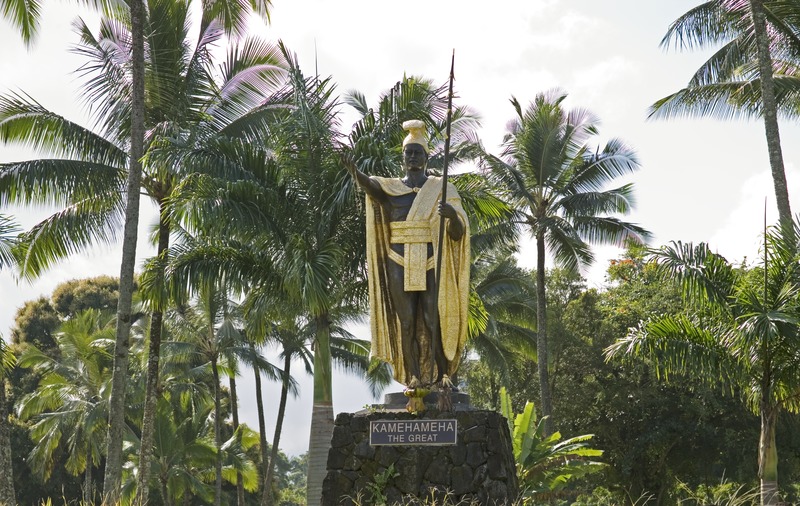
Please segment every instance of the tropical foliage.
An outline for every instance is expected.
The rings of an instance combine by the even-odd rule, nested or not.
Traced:
[[[39,472],[44,480],[48,479],[53,469],[55,452],[60,445],[64,445],[68,455],[65,465],[66,470],[73,474],[85,473],[83,485],[85,503],[93,502],[95,498],[92,469],[100,465],[107,430],[109,390],[113,326],[109,326],[109,319],[96,310],[87,310],[62,325],[56,337],[56,345],[60,358],[56,360],[34,346],[27,347],[19,360],[20,367],[32,369],[41,376],[38,388],[18,401],[18,415],[21,421],[32,420],[30,435],[36,444],[28,457],[32,467]]]
[[[574,436],[563,441],[559,431],[549,435],[544,434],[543,420],[537,420],[533,402],[527,402],[521,413],[515,415],[512,410],[510,397],[506,389],[502,388],[500,393],[501,403],[501,412],[508,421],[512,436],[514,455],[518,469],[518,476],[523,496],[546,500],[551,493],[561,490],[572,480],[602,470],[605,464],[592,458],[602,456],[603,451],[588,447],[588,441],[592,440],[592,435]]]
[[[778,465],[776,430],[779,414],[785,410],[795,413],[800,410],[796,395],[799,386],[794,373],[798,367],[797,348],[800,282],[800,256],[797,227],[790,230],[781,227],[770,232],[765,239],[763,263],[757,270],[737,269],[703,244],[696,245],[677,243],[653,252],[653,257],[663,275],[679,284],[688,303],[686,312],[650,318],[607,349],[608,357],[637,356],[648,358],[664,381],[676,374],[687,375],[712,387],[721,387],[722,391],[741,395],[751,410],[762,418],[758,457],[762,504],[777,503]]]

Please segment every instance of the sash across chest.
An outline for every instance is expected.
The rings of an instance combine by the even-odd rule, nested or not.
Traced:
[[[398,221],[390,223],[390,242],[394,244],[404,244],[404,257],[390,249],[389,254],[391,260],[404,267],[404,291],[426,291],[426,272],[436,265],[433,257],[428,258],[428,244],[433,242],[429,221]]]

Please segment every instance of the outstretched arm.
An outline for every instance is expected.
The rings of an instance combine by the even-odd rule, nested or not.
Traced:
[[[386,199],[386,193],[379,184],[357,168],[355,163],[352,158],[346,155],[342,155],[342,161],[350,174],[360,187],[371,197],[377,200],[382,201]]]

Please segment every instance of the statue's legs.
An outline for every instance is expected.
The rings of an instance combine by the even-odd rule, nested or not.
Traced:
[[[441,332],[436,309],[437,301],[434,295],[435,278],[434,269],[427,270],[427,279],[426,284],[428,288],[425,292],[420,292],[423,319],[425,328],[433,338],[432,348],[433,354],[433,359],[437,367],[436,383],[440,382],[443,375],[448,372],[448,367],[446,358],[444,354]],[[436,332],[432,332],[435,328]]]
[[[422,292],[405,292],[404,287],[404,274],[403,267],[389,260],[387,267],[389,291],[393,306],[399,317],[401,333],[401,344],[404,357],[404,366],[407,372],[421,380],[420,357],[420,343],[416,333],[416,326],[418,297]]]

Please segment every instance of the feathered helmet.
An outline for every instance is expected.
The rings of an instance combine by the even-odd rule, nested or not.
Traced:
[[[427,130],[424,122],[420,120],[408,120],[402,123],[403,129],[409,132],[403,141],[403,148],[408,144],[420,144],[428,155],[429,153],[429,149],[427,135]]]

